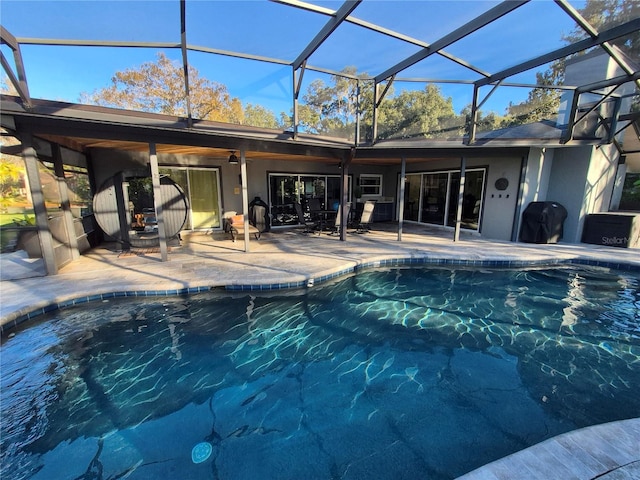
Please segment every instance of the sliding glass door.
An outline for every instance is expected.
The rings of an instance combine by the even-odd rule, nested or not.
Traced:
[[[417,173],[406,174],[405,186],[404,219],[428,224],[454,226],[457,212],[460,181],[460,171],[453,170],[448,171]],[[483,192],[485,187],[485,169],[467,169],[466,174],[464,198],[462,208],[462,228],[474,230],[479,230]]]
[[[162,175],[167,175],[182,188],[188,198],[189,206],[189,214],[185,228],[195,230],[217,228],[221,227],[221,218],[220,207],[221,203],[220,192],[220,179],[218,169],[176,168],[164,167],[160,169]]]
[[[462,207],[461,227],[477,231],[479,227],[480,213],[484,188],[484,169],[477,171],[467,171],[466,173],[464,193]],[[447,226],[455,226],[457,212],[459,188],[460,184],[460,172],[454,172],[450,173],[451,183],[449,204],[450,206],[447,217]]]
[[[298,217],[293,203],[299,202],[306,213],[312,210],[326,210],[334,208],[340,200],[340,176],[285,174],[269,174],[269,193],[270,209],[272,217],[272,226],[298,225]],[[351,180],[349,176],[349,192],[351,192]]]

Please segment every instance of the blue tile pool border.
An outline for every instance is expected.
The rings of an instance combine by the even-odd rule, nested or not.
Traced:
[[[437,266],[519,268],[542,266],[575,265],[600,267],[623,271],[640,272],[640,265],[627,263],[576,258],[570,259],[512,260],[476,260],[434,258],[426,257],[399,257],[367,261],[327,274],[292,282],[281,282],[269,284],[230,284],[223,287],[224,291],[233,292],[266,291],[305,288],[364,270],[379,268],[405,266]],[[124,297],[154,297],[180,296],[212,291],[218,288],[211,286],[201,286],[176,289],[168,289],[133,291],[117,291],[79,297],[59,302],[54,302],[22,314],[0,326],[0,333],[4,334],[21,323],[63,308],[92,302]]]

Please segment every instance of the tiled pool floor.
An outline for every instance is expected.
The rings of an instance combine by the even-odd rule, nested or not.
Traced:
[[[344,274],[363,265],[376,265],[395,260],[418,262],[447,262],[461,264],[505,264],[548,263],[573,261],[631,265],[640,271],[640,254],[638,250],[580,244],[556,244],[544,245],[491,241],[464,233],[459,242],[452,242],[452,232],[443,232],[425,227],[406,226],[400,243],[394,229],[379,227],[367,234],[349,234],[347,242],[341,242],[338,237],[326,235],[307,235],[291,230],[264,234],[261,240],[250,239],[250,252],[245,252],[242,240],[235,243],[221,234],[184,236],[180,246],[170,248],[167,262],[162,262],[159,253],[154,250],[127,253],[119,252],[115,245],[105,245],[94,249],[60,270],[58,275],[11,279],[38,274],[38,263],[16,260],[15,266],[2,262],[1,277],[0,324],[5,331],[27,314],[34,313],[79,299],[84,301],[97,295],[162,293],[214,287],[239,288],[274,288],[292,286],[306,286],[332,276]],[[594,475],[588,470],[565,462],[566,450],[549,458],[548,450],[556,448],[551,440],[527,450],[530,461],[538,460],[538,467],[516,470],[488,466],[468,475],[468,479],[523,478],[550,478],[554,476],[580,479],[595,478],[639,478],[640,446],[640,430],[638,420],[616,426],[630,434],[629,441],[636,444],[635,455],[626,466],[615,458],[617,464]],[[587,430],[574,443],[587,451],[588,441],[606,447],[615,436],[597,429]],[[548,476],[552,458],[561,458],[556,475]],[[517,465],[523,460],[515,455],[499,461]],[[572,460],[580,462],[581,455],[572,454]],[[610,469],[609,477],[600,476]],[[544,476],[536,476],[536,472],[546,472]],[[513,471],[521,472],[516,478]]]

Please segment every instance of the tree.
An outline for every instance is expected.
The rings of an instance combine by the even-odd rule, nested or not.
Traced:
[[[23,185],[23,174],[24,170],[21,164],[21,159],[13,160],[6,158],[0,158],[0,190],[2,207],[5,207],[11,203],[14,199],[20,195],[19,190]]]
[[[578,11],[596,30],[601,31],[640,17],[640,3],[636,0],[587,0],[585,6]],[[640,58],[640,31],[637,31],[630,36],[617,39],[614,43],[632,58]],[[585,36],[584,32],[580,27],[576,27],[573,31],[563,37],[563,40],[571,43],[583,39]]]
[[[380,138],[407,137],[419,136],[429,138],[451,135],[452,128],[455,132],[456,117],[453,107],[452,97],[444,98],[436,85],[428,84],[423,91],[403,91],[398,95],[382,103],[378,115]]]
[[[18,93],[16,89],[13,84],[9,81],[9,77],[3,72],[0,76],[0,93],[11,95],[18,96]]]
[[[509,124],[508,117],[500,116],[496,112],[490,111],[485,114],[482,110],[478,110],[476,123],[477,127],[477,131],[493,131],[505,127]],[[468,131],[471,119],[471,105],[469,104],[462,109],[460,117],[464,122],[459,128],[459,134],[461,135],[470,133]]]
[[[509,103],[507,110],[508,114],[505,120],[505,126],[519,125],[532,123],[552,118],[557,114],[560,105],[561,95],[558,89],[538,87],[533,89],[529,92],[527,100],[518,104]],[[537,85],[548,85],[552,86],[558,79],[553,70],[549,70],[543,73],[536,73]]]
[[[244,109],[242,124],[257,127],[277,129],[283,128],[283,123],[278,121],[273,112],[260,105],[247,104]]]
[[[163,53],[159,53],[156,62],[146,62],[137,68],[115,73],[111,80],[111,85],[91,93],[81,93],[80,102],[105,106],[180,116],[187,116],[187,107],[182,66],[170,60]],[[231,97],[225,85],[201,77],[195,67],[189,67],[189,78],[191,111],[194,118],[235,123],[240,123],[243,116],[243,108],[239,99]]]
[[[301,128],[309,132],[350,138],[354,136],[357,110],[358,80],[349,77],[356,75],[356,67],[346,67],[340,72],[346,75],[334,75],[330,77],[331,83],[327,85],[322,79],[315,79],[308,87],[306,92],[303,96],[303,101],[298,108],[298,116]]]
[[[583,8],[578,10],[582,17],[596,30],[601,31],[631,20],[640,17],[640,3],[636,0],[588,0]],[[527,100],[518,104],[510,104],[508,108],[509,125],[525,124],[551,118],[557,114],[560,102],[560,94],[557,89],[549,88],[533,88],[529,94]],[[549,69],[545,72],[536,74],[538,85],[563,85],[566,59],[561,59],[552,63]],[[614,43],[629,56],[636,59],[640,58],[640,31],[631,35],[617,40]],[[561,36],[566,43],[574,43],[585,38],[587,33],[577,25],[571,33]],[[578,52],[571,57],[583,56],[585,52]]]

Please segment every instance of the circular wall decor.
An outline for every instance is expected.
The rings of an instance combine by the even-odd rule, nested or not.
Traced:
[[[502,177],[498,179],[497,179],[495,183],[495,188],[502,191],[507,189],[509,184],[509,180],[503,177]]]
[[[141,236],[146,238],[130,235],[131,216],[124,205],[126,196],[123,190],[125,181],[132,178],[143,178],[147,176],[138,172],[121,172],[105,181],[93,198],[93,207],[96,221],[105,234],[119,242],[145,243],[137,246],[150,246],[146,244],[158,244],[157,232],[153,235],[146,234]],[[179,233],[186,222],[188,209],[186,197],[181,188],[172,180],[168,177],[161,177],[160,182],[161,195],[163,199],[163,213],[165,228],[165,234],[168,239],[174,237]]]

